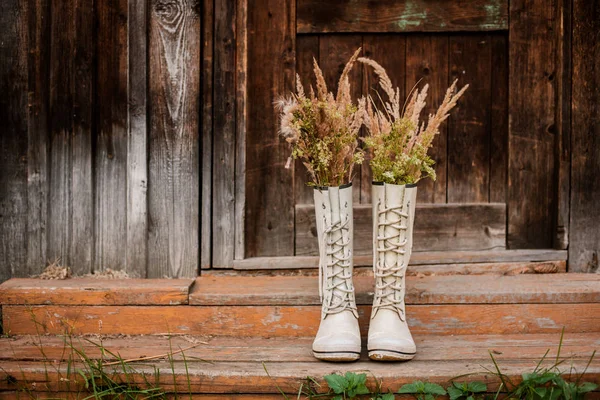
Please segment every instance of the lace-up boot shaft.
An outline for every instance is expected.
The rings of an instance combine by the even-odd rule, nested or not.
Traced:
[[[416,198],[416,186],[404,185],[374,184],[372,192],[373,206],[373,264],[375,280],[375,291],[368,338],[369,355],[372,359],[383,360],[405,360],[413,358],[416,349],[406,321],[404,297],[405,297],[405,273],[411,256],[413,227]]]
[[[322,303],[322,311],[320,327],[313,345],[313,351],[316,358],[334,361],[352,361],[359,358],[361,345],[358,324],[358,316],[352,279],[353,265],[352,259],[353,253],[353,230],[352,189],[349,185],[345,187],[337,187],[319,188],[314,190],[316,222],[319,244],[320,261],[319,270],[319,291]]]

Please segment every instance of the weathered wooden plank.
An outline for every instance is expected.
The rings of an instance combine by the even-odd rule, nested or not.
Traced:
[[[147,150],[148,146],[147,105],[148,83],[148,64],[147,16],[148,8],[146,0],[130,0],[128,14],[128,119],[127,176],[127,239],[126,260],[128,273],[132,276],[147,277],[148,206],[147,201],[148,173]]]
[[[12,279],[0,285],[0,292],[2,296],[2,304],[12,304],[31,305],[35,304],[76,305],[84,304],[91,305],[168,305],[187,304],[189,288],[194,282],[190,279],[155,279],[149,280],[139,279],[112,280],[92,278],[78,278],[65,280],[16,279]]]
[[[95,218],[93,271],[101,271],[107,268],[117,270],[127,270],[127,249],[135,244],[129,244],[127,238],[127,203],[128,191],[127,187],[128,149],[128,6],[127,0],[101,2],[96,6],[97,24],[97,99],[96,109],[97,121],[94,168],[95,172]]]
[[[19,1],[9,1],[0,3],[0,30],[2,34],[0,46],[0,92],[3,94],[0,99],[0,120],[3,126],[0,138],[0,223],[0,282],[9,279],[12,275],[20,276],[28,271],[19,271],[19,264],[24,265],[27,259],[27,188],[27,183],[28,105],[27,90],[28,84],[27,29],[27,4]]]
[[[373,58],[385,68],[394,86],[399,88],[401,98],[403,98],[405,90],[406,70],[404,67],[406,64],[406,37],[398,35],[389,34],[385,35],[363,35],[363,50],[365,57]],[[377,77],[372,68],[365,65],[360,65],[363,74],[362,85],[362,91],[364,95],[371,95],[377,104],[379,104],[379,96],[385,97],[379,85]],[[371,204],[372,180],[372,172],[369,164],[370,156],[370,152],[366,151],[364,164],[361,166],[360,193],[360,202],[366,204]],[[363,129],[361,132],[362,135],[366,134]]]
[[[420,88],[425,84],[429,84],[429,89],[427,101],[427,105],[423,111],[422,118],[434,112],[443,100],[448,81],[448,44],[449,40],[446,35],[407,35],[406,52],[406,90],[407,94],[419,82]],[[440,132],[433,141],[433,146],[428,152],[435,161],[436,180],[426,179],[419,182],[417,197],[418,203],[446,203],[447,197],[447,184],[448,162],[447,158],[448,146],[448,123],[446,122],[440,128]]]
[[[93,90],[95,56],[94,51],[94,5],[89,2],[74,2],[52,1],[51,24],[50,99],[50,176],[48,222],[48,242],[47,257],[51,259],[60,258],[63,264],[71,267],[74,273],[87,273],[92,271],[92,252],[94,239],[93,212],[92,148]]]
[[[355,51],[362,46],[362,36],[357,34],[351,35],[325,35],[320,37],[319,42],[319,63],[324,75],[328,90],[337,94],[338,81],[346,64]],[[351,87],[350,91],[353,100],[356,101],[362,94],[362,69],[360,65],[355,65],[349,75]],[[352,180],[352,186],[353,200],[354,204],[360,204],[361,186],[361,165],[355,165]]]
[[[517,262],[567,261],[567,251],[561,250],[540,250],[536,249],[528,250],[521,250],[443,251],[414,252],[411,256],[410,265],[442,265],[458,263],[469,264],[475,263],[504,262],[508,263]],[[234,268],[238,270],[244,270],[261,269],[266,270],[289,269],[306,269],[318,267],[318,256],[296,256],[292,257],[257,257],[234,261]],[[354,266],[372,266],[372,256],[368,255],[361,256],[354,256]]]
[[[3,307],[3,324],[5,331],[12,335],[35,334],[39,331],[48,334],[63,334],[67,331],[76,334],[183,334],[215,336],[287,337],[315,336],[321,315],[321,306],[208,306],[31,306],[9,305]],[[564,327],[566,333],[583,333],[600,332],[600,303],[577,303],[573,304],[489,304],[414,305],[407,307],[407,319],[412,332],[415,336],[423,334],[455,335],[470,334],[560,333]],[[362,336],[367,334],[371,306],[359,306],[359,320]]]
[[[560,22],[557,34],[557,53],[559,57],[556,74],[557,86],[557,104],[556,113],[558,133],[556,141],[555,156],[558,171],[557,175],[555,219],[553,247],[557,249],[567,249],[569,244],[570,183],[571,163],[571,106],[572,64],[572,0],[559,0],[558,6],[556,10]]]
[[[469,250],[501,249],[505,247],[505,204],[461,204],[417,205],[417,211],[415,220],[413,249],[416,251]],[[318,255],[318,243],[316,233],[314,206],[300,205],[296,207],[296,255]],[[372,248],[372,220],[371,205],[360,205],[354,207],[354,255],[361,255],[371,254]]]
[[[481,275],[412,276],[406,277],[406,294],[405,301],[407,305],[438,304],[549,304],[572,303],[600,303],[600,276],[590,279],[590,275],[580,274],[544,274],[538,275],[526,274],[511,276]],[[252,276],[211,276],[198,278],[190,295],[190,304],[195,305],[320,305],[317,280],[316,276],[274,276],[257,278]],[[374,279],[372,275],[356,275],[354,279],[356,302],[360,305],[370,305],[373,301]],[[243,291],[234,292],[231,288],[244,287]]]
[[[184,395],[187,400],[280,400],[282,397],[281,393],[273,394],[189,394],[187,387],[180,386],[178,393],[165,394],[163,398],[170,400],[178,400]],[[65,400],[78,400],[85,396],[92,395],[92,392],[80,392],[76,391],[70,392],[66,391],[38,392],[35,393],[35,399],[41,399],[54,400],[58,399]],[[5,400],[23,400],[25,396],[23,391],[2,391],[0,394],[0,399]],[[592,396],[591,392],[585,400],[598,400],[598,398]],[[399,396],[408,396],[406,395],[399,395],[395,397],[401,400],[408,400],[408,397],[404,398]],[[287,395],[292,399],[297,393],[288,393]]]
[[[154,385],[173,393],[233,393],[236,397],[218,397],[238,399],[238,393],[271,394],[290,393],[293,398],[303,385],[307,385],[307,375],[316,382],[314,389],[321,393],[327,393],[329,389],[323,377],[340,370],[339,364],[320,362],[316,360],[309,362],[272,363],[254,362],[231,362],[215,363],[180,361],[172,363],[164,360],[137,366],[126,377],[121,374],[122,366],[106,367],[107,373],[143,388]],[[488,371],[494,371],[494,365],[488,357],[480,362],[474,362],[461,360],[441,361],[414,360],[409,363],[395,363],[391,369],[389,363],[373,363],[366,359],[345,366],[344,370],[359,373],[368,372],[366,384],[372,391],[395,392],[403,385],[426,377],[428,382],[446,385],[460,375],[460,382],[484,381],[491,394],[498,390],[501,383],[497,375]],[[51,366],[38,362],[8,362],[0,374],[0,390],[15,390],[19,388],[29,395],[39,392],[76,391],[85,392],[86,381],[77,371],[86,367],[80,363]],[[515,384],[520,383],[522,371],[532,371],[536,366],[536,360],[507,360],[501,366],[506,379]],[[592,365],[582,374],[581,381],[596,381],[600,376],[600,367]],[[573,371],[584,371],[587,360],[575,360],[572,365]],[[539,367],[551,369],[554,359],[548,359]],[[409,397],[399,397],[400,400],[407,400]]]
[[[212,196],[213,130],[213,54],[214,14],[214,0],[203,0],[202,25],[202,69],[201,73],[202,89],[202,97],[201,110],[202,114],[201,143],[201,166],[202,170],[201,191],[200,263],[200,267],[205,269],[211,267],[212,259],[212,243],[210,238],[212,233]]]
[[[507,36],[504,34],[491,35],[492,67],[491,74],[491,89],[490,132],[491,136],[490,145],[489,201],[506,203],[508,148],[508,53]]]
[[[555,14],[556,0],[516,0],[510,2],[509,59],[509,115],[510,120],[508,153],[509,157],[508,192],[508,247],[513,248],[547,248],[552,246],[552,218],[554,206],[555,174],[555,134],[557,130],[555,114],[556,104],[556,87],[555,76],[557,64],[556,41],[551,39],[560,28]]]
[[[50,56],[50,14],[50,0],[29,0],[28,5],[28,96],[29,102],[28,125],[27,168],[27,263],[19,268],[24,276],[40,273],[46,264],[47,231],[48,181],[48,113],[49,78],[48,72]]]
[[[235,232],[234,255],[234,259],[243,259],[245,255],[245,219],[246,173],[246,144],[247,124],[248,102],[247,94],[248,48],[248,13],[247,0],[237,0],[236,7],[236,83],[236,144],[235,183],[235,219],[234,226]],[[228,266],[233,268],[233,261]]]
[[[598,66],[600,59],[600,7],[597,1],[589,2],[574,0],[573,7],[573,71],[572,94],[572,124],[571,141],[572,145],[571,160],[571,208],[569,234],[569,271],[578,272],[600,272],[600,232],[598,228],[600,221],[600,210],[598,201],[600,194],[600,179],[598,175],[600,168],[600,117],[598,113],[598,105],[600,101],[600,70]]]
[[[418,32],[473,31],[504,30],[508,29],[508,2],[504,0],[485,1],[481,0],[474,1],[464,0],[450,2],[441,0],[435,1],[427,1],[423,0],[407,2],[400,2],[389,0],[373,2],[368,0],[333,2],[313,0],[298,0],[298,7],[297,32],[302,33],[348,32]]]
[[[449,45],[450,83],[458,78],[460,86],[469,84],[469,88],[459,101],[448,121],[448,202],[455,203],[469,202],[484,203],[489,202],[490,162],[490,147],[491,135],[490,116],[492,65],[492,44],[490,35],[477,34],[477,35],[451,36]]]
[[[186,0],[169,1],[163,0],[153,0],[150,5],[150,61],[149,70],[150,106],[149,181],[148,199],[149,211],[148,277],[189,277],[197,275],[199,258],[198,247],[199,233],[199,140],[200,58],[200,42],[201,16],[199,3]]]
[[[215,134],[213,138],[213,159],[212,204],[213,211],[212,222],[212,266],[216,268],[231,267],[234,259],[235,227],[235,170],[236,126],[236,41],[235,37],[236,21],[236,3],[232,1],[216,1],[214,13],[214,40],[213,127]]]
[[[293,171],[284,168],[290,152],[288,144],[279,138],[276,113],[273,107],[274,100],[292,90],[295,82],[295,25],[296,13],[295,1],[253,0],[248,2],[248,57],[247,98],[253,100],[248,103],[248,125],[246,139],[246,193],[251,194],[245,197],[245,257],[293,255],[294,250],[294,214]]]
[[[118,338],[87,339],[73,338],[73,348],[84,351],[90,359],[116,360],[113,355],[117,354],[124,359],[133,359],[171,353],[180,349],[186,349],[184,353],[187,360],[198,359],[217,363],[226,362],[315,362],[310,345],[315,338],[255,338],[215,337],[211,338],[199,337],[130,336],[126,338]],[[414,361],[434,360],[449,361],[458,359],[465,360],[486,360],[489,356],[489,351],[493,351],[497,360],[519,360],[540,359],[548,349],[548,359],[555,358],[558,347],[559,337],[555,334],[508,334],[506,335],[460,335],[452,336],[430,335],[419,335],[414,338],[418,351]],[[70,348],[65,348],[65,338],[52,336],[34,337],[27,335],[0,340],[0,359],[9,360],[32,361],[48,359],[66,361],[75,355]],[[582,334],[571,333],[563,338],[560,354],[564,357],[579,359],[589,358],[594,349],[600,347],[600,338],[592,333]],[[184,357],[180,354],[172,354],[173,361],[182,361]],[[201,341],[198,347],[190,348],[194,341]],[[102,352],[100,344],[109,351]]]
[[[296,71],[300,78],[307,94],[310,86],[315,87],[315,80],[313,70],[313,59],[319,60],[319,35],[299,35],[296,40]],[[311,179],[305,167],[300,160],[296,160],[294,167],[294,182],[295,204],[313,204],[313,188],[307,185]]]

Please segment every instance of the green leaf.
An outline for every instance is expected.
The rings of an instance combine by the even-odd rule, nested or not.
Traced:
[[[424,384],[424,392],[427,393],[438,395],[446,395],[446,390],[441,386],[437,384],[428,382]]]
[[[417,388],[416,381],[415,383],[407,384],[403,385],[398,391],[399,394],[413,394],[418,393]]]
[[[337,394],[341,394],[347,389],[349,384],[348,380],[344,377],[336,374],[331,374],[324,377],[329,387]]]
[[[451,386],[447,388],[447,392],[449,396],[450,400],[456,400],[463,396],[464,394],[462,390],[458,388]]]
[[[370,390],[363,384],[359,384],[356,389],[356,393],[360,395],[365,394],[369,394],[370,392]]]
[[[415,381],[414,384],[416,385],[416,389],[418,393],[425,393],[425,384],[421,381]]]
[[[395,400],[395,398],[394,394],[390,393],[386,393],[386,394],[379,395],[377,400]]]
[[[470,392],[477,393],[486,392],[487,390],[487,386],[485,383],[477,381],[476,381],[469,383],[467,387]]]
[[[597,384],[588,382],[585,382],[580,385],[577,388],[578,393],[587,393],[595,390],[598,386]]]
[[[544,398],[545,397],[547,392],[547,388],[545,387],[537,387],[533,388],[534,393],[538,395],[540,398]]]
[[[474,400],[474,397],[473,396],[469,396],[465,399],[468,400]]]
[[[343,400],[342,396],[341,395],[337,395],[333,397],[332,400]]]
[[[435,397],[431,394],[427,393],[425,396],[425,400],[435,400]]]

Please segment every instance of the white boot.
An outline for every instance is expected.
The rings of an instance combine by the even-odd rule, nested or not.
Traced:
[[[360,357],[361,341],[352,277],[353,269],[353,226],[352,189],[351,185],[337,187],[319,188],[314,190],[317,229],[319,241],[320,264],[319,269],[319,283],[322,306],[321,320],[318,332],[313,343],[313,353],[316,358],[329,361],[354,361]]]
[[[410,258],[412,246],[412,236],[417,190],[416,185],[374,184],[372,188],[373,218],[373,260],[375,279],[375,293],[368,335],[368,350],[370,359],[387,361],[410,360],[415,356],[416,348],[406,320],[404,297],[405,293],[405,273]]]

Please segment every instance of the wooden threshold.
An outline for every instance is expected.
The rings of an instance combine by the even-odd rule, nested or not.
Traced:
[[[429,265],[467,263],[521,262],[566,261],[569,253],[565,250],[541,249],[521,250],[492,250],[470,251],[449,251],[415,252],[411,255],[410,265]],[[285,269],[318,268],[319,256],[289,256],[285,257],[257,257],[238,260],[234,260],[233,268],[239,270],[247,270],[260,269],[264,270]],[[354,257],[354,266],[372,266],[372,255],[363,255]]]

